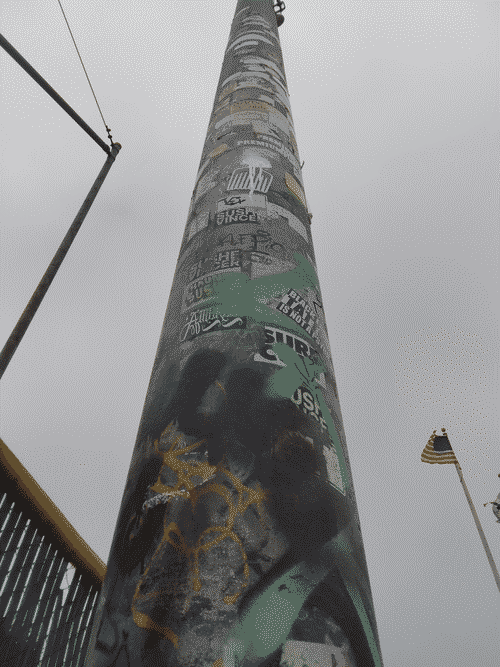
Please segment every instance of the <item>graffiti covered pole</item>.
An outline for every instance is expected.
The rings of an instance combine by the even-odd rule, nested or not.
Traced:
[[[381,654],[311,236],[311,214],[306,200],[274,8],[271,0],[238,0],[191,202],[173,284],[110,553],[107,572],[95,620],[86,667],[136,666],[213,667],[332,664],[353,667],[382,667]]]

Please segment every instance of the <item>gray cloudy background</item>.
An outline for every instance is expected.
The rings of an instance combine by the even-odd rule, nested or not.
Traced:
[[[500,567],[500,529],[488,505],[500,491],[498,403],[499,286],[498,169],[498,2],[411,0],[318,3],[288,0],[280,36],[313,231],[317,259],[385,667],[497,667],[500,659],[499,594],[454,466],[423,465],[419,457],[432,430],[446,426],[496,562]],[[113,139],[124,146],[71,249],[2,380],[0,435],[95,551],[106,562],[144,402],[236,2],[235,0],[62,1]],[[44,272],[107,156],[2,50],[1,154],[1,341],[2,347]],[[1,32],[104,139],[106,133],[57,1],[2,0]]]

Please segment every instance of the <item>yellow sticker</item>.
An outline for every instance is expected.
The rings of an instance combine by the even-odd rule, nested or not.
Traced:
[[[275,110],[273,106],[263,101],[255,100],[243,100],[243,101],[232,103],[230,109],[230,114],[232,114],[247,110],[255,110],[265,112],[272,110]]]
[[[295,178],[288,173],[285,173],[285,182],[288,188],[292,193],[303,205],[307,210],[307,206],[304,192]]]
[[[212,159],[217,157],[221,154],[226,151],[229,147],[227,144],[223,143],[212,151],[207,158]]]

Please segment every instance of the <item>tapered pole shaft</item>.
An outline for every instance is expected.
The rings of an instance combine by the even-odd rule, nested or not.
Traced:
[[[53,280],[82,224],[104,181],[122,145],[115,143],[112,147],[106,161],[70,227],[36,289],[8,339],[0,355],[0,378],[2,377],[11,359],[19,345]]]
[[[485,536],[472,500],[465,482],[461,468],[459,464],[455,462],[455,466],[461,483],[469,505],[482,543],[497,586],[500,593],[500,576],[495,563]]]
[[[238,0],[189,210],[173,283],[108,562],[108,567],[94,623],[86,667],[133,665],[137,667],[257,667],[347,664],[351,667],[382,667],[382,660],[313,248],[310,211],[306,198],[278,31],[272,0]]]

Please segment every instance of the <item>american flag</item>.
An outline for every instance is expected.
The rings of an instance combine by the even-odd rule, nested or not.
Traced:
[[[446,433],[442,436],[438,436],[433,433],[428,442],[421,455],[421,461],[426,463],[453,464],[458,463]]]

